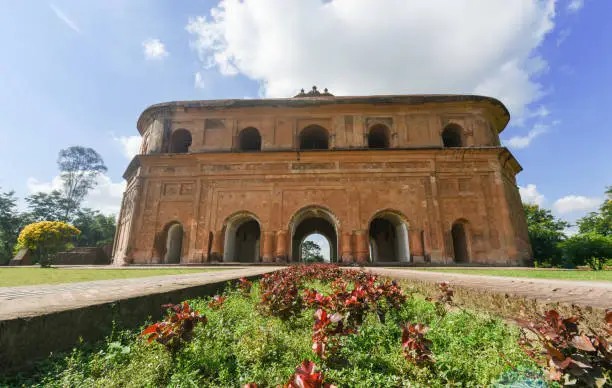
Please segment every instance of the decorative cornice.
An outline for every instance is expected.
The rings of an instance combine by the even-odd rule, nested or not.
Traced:
[[[325,95],[324,92],[314,98],[302,97],[297,96],[292,98],[266,99],[237,99],[215,100],[181,101],[167,102],[150,106],[141,114],[137,126],[139,131],[142,135],[151,119],[162,117],[170,117],[176,109],[207,109],[214,110],[264,107],[283,108],[305,108],[317,106],[334,105],[368,104],[373,105],[417,105],[431,103],[470,103],[481,104],[495,120],[498,133],[502,131],[510,120],[510,115],[506,107],[497,99],[490,97],[474,95],[398,95],[376,96],[339,96]]]

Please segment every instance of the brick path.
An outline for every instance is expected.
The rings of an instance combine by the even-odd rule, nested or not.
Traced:
[[[258,275],[278,269],[279,267],[236,267],[231,269],[189,274],[156,276],[140,278],[112,280],[104,280],[75,283],[10,287],[0,287],[0,321],[20,317],[28,317],[92,305],[111,302],[122,299],[170,291],[190,287],[234,279],[244,276]]]
[[[601,308],[612,308],[612,282],[586,281],[542,279],[506,277],[447,273],[401,269],[378,268],[369,268],[373,272],[393,278],[431,282],[449,281],[453,285],[504,294],[514,295],[549,302],[556,302]]]

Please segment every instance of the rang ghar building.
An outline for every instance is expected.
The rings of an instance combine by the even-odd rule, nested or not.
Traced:
[[[507,108],[495,98],[467,95],[336,96],[314,88],[287,99],[244,99],[168,102],[151,106],[142,113],[136,126],[142,137],[140,153],[130,163],[123,177],[127,180],[113,250],[115,264],[182,263],[289,263],[301,261],[301,245],[306,237],[317,232],[329,241],[331,262],[346,264],[443,264],[520,265],[532,257],[524,214],[515,178],[522,168],[507,148],[501,146],[499,136],[510,120]]]

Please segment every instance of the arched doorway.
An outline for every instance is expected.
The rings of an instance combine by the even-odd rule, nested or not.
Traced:
[[[162,238],[158,247],[158,252],[164,264],[178,264],[181,260],[183,236],[183,226],[178,222],[172,222],[167,224],[162,234]]]
[[[187,153],[192,143],[192,138],[191,134],[188,130],[184,129],[177,129],[172,133],[170,141],[170,153]]]
[[[338,223],[336,218],[326,209],[319,207],[308,207],[295,214],[290,224],[291,238],[291,260],[294,262],[302,262],[302,244],[310,235],[321,235],[327,240],[330,247],[329,252],[329,262],[337,262],[338,254],[338,237],[337,229]]]
[[[304,237],[299,246],[300,252],[300,262],[310,263],[323,262],[330,262],[332,254],[331,251],[332,244],[327,237],[319,233],[313,233]]]
[[[468,239],[466,229],[466,222],[463,220],[459,220],[453,223],[451,230],[452,240],[453,249],[454,261],[458,263],[465,263],[469,262],[468,245]]]
[[[381,212],[375,215],[370,222],[369,227],[370,257],[373,262],[410,262],[410,251],[408,239],[408,231],[407,224],[402,217],[393,212],[385,211],[387,212]]]
[[[303,129],[300,134],[299,140],[300,146],[300,150],[325,150],[329,148],[329,136],[327,130],[317,125],[312,125]]]
[[[224,228],[225,240],[223,258],[223,262],[237,262],[254,263],[260,261],[260,246],[261,234],[260,223],[254,216],[247,213],[242,213],[229,218]]]
[[[378,124],[371,127],[368,133],[368,148],[382,149],[386,149],[390,147],[389,134],[389,130],[384,124]]]
[[[259,132],[256,128],[252,127],[248,127],[241,131],[238,137],[239,149],[242,151],[260,151],[262,142],[261,137]]]
[[[454,124],[448,124],[444,129],[442,133],[442,139],[444,147],[463,147],[463,132],[462,128],[458,125]]]

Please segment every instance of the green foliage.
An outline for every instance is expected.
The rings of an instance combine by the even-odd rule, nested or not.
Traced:
[[[552,265],[557,265],[561,264],[561,252],[558,244],[565,239],[563,231],[570,225],[566,222],[558,219],[553,216],[550,210],[541,208],[537,205],[527,204],[523,203],[527,224],[529,237],[536,263],[548,262]]]
[[[25,216],[29,223],[44,221],[60,221],[67,222],[68,220],[65,215],[70,206],[60,191],[55,190],[49,193],[38,192],[25,198],[29,210]]]
[[[308,309],[286,320],[261,314],[256,307],[260,299],[259,283],[254,283],[249,294],[240,289],[227,290],[224,294],[227,298],[221,308],[212,309],[208,307],[213,298],[205,298],[188,301],[189,305],[206,315],[209,323],[194,327],[192,340],[174,354],[168,353],[162,344],[137,340],[134,332],[123,332],[89,349],[80,348],[67,357],[47,365],[27,381],[29,386],[59,387],[66,386],[182,386],[237,387],[254,381],[261,387],[283,385],[305,359],[310,359],[325,373],[325,382],[341,387],[363,386],[368,387],[424,386],[431,387],[458,386],[486,386],[512,369],[526,370],[535,366],[517,344],[518,330],[507,325],[499,319],[456,309],[440,316],[432,303],[412,296],[398,309],[391,310],[383,322],[376,312],[367,312],[358,333],[341,337],[342,346],[337,357],[322,360],[312,353],[313,309]],[[401,325],[407,321],[424,323],[430,327],[427,337],[431,342],[435,362],[423,367],[407,361],[402,352],[401,340],[402,332]],[[308,286],[316,286],[318,282],[309,282]],[[26,383],[22,380],[13,383]]]
[[[571,237],[561,243],[560,246],[564,254],[570,262],[577,266],[588,265],[595,269],[601,269],[598,263],[602,263],[609,259],[612,259],[612,236],[606,236],[591,232],[590,233],[580,234]]]
[[[5,265],[10,261],[13,255],[13,247],[15,246],[19,232],[19,227],[21,222],[21,218],[17,211],[17,198],[14,197],[14,191],[8,192],[0,192],[0,265]]]
[[[101,156],[93,149],[80,146],[74,146],[60,150],[57,162],[63,187],[62,193],[66,207],[64,208],[63,219],[69,219],[80,206],[83,200],[91,189],[95,187],[97,183],[96,179],[100,174],[105,173],[107,169]]]
[[[81,231],[81,233],[76,240],[77,246],[97,246],[112,242],[113,241],[116,228],[115,216],[106,216],[97,211],[86,208],[83,208],[78,210],[73,221],[74,226]]]
[[[577,221],[580,233],[594,233],[606,236],[612,236],[612,185],[606,189],[606,197],[598,212],[592,212],[588,215]]]
[[[304,240],[301,246],[302,260],[307,263],[323,262],[324,258],[321,253],[321,248],[318,244],[313,241],[307,240]]]

